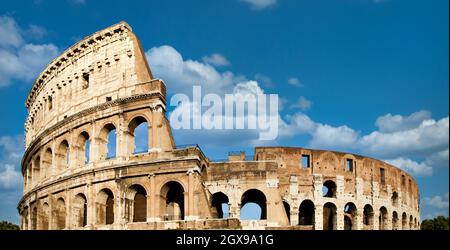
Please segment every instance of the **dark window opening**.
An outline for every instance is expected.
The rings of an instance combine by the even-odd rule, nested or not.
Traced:
[[[334,182],[330,180],[324,182],[322,190],[323,196],[324,197],[332,198],[336,198],[336,190],[337,188],[335,182]]]
[[[48,96],[48,108],[50,111],[53,107],[52,98],[51,96]]]
[[[402,175],[402,179],[401,184],[402,182],[402,187],[406,186],[405,185],[406,180],[404,175]]]
[[[89,75],[88,73],[84,73],[82,76],[83,82],[83,89],[85,89],[89,87]]]
[[[353,171],[353,160],[351,159],[346,159],[346,171],[351,172]]]
[[[112,101],[112,97],[108,96],[107,95],[106,100],[107,102]]]
[[[385,185],[385,170],[384,168],[380,168],[380,179],[381,185]]]
[[[310,168],[310,156],[308,155],[302,155],[301,159],[302,163],[301,161],[302,168]]]

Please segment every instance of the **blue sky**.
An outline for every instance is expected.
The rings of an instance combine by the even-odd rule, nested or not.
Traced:
[[[420,186],[422,205],[422,219],[441,214],[448,215],[449,158],[448,141],[449,69],[448,60],[448,1],[402,0],[346,0],[334,1],[282,0],[106,1],[70,0],[64,1],[36,0],[32,1],[5,1],[0,4],[0,99],[2,104],[0,130],[0,217],[17,223],[16,205],[22,191],[22,181],[19,173],[20,158],[23,151],[23,125],[26,115],[24,101],[34,79],[47,63],[78,40],[96,31],[123,20],[130,24],[142,43],[154,75],[165,80],[170,95],[189,91],[193,80],[207,89],[215,90],[219,83],[224,93],[234,90],[240,83],[251,91],[278,94],[282,103],[280,112],[281,126],[279,139],[268,142],[258,142],[251,132],[243,135],[242,131],[174,131],[176,144],[198,143],[211,159],[226,159],[228,151],[242,150],[251,156],[255,145],[275,145],[298,146],[349,151],[382,159],[396,164],[414,175]],[[176,62],[177,70],[166,62]]]

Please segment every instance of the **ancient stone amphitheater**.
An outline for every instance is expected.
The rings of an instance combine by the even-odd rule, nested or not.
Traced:
[[[419,193],[417,184],[409,174],[382,161],[354,154],[301,148],[273,147],[257,147],[251,161],[242,153],[228,155],[228,160],[217,162],[210,161],[197,146],[175,147],[169,123],[165,116],[166,108],[166,86],[162,80],[153,78],[140,43],[128,24],[122,22],[91,35],[78,42],[52,61],[36,80],[26,100],[28,115],[25,123],[26,149],[22,161],[22,172],[24,179],[24,194],[18,205],[22,229],[215,229],[219,228],[246,229],[357,229],[419,229]],[[241,208],[249,202],[260,206],[259,220],[240,220]],[[137,126],[145,127],[147,138],[134,137]],[[137,139],[146,141],[146,147],[139,150],[135,145]],[[110,147],[111,139],[115,147]]]

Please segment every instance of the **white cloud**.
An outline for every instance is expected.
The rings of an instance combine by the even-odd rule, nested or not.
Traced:
[[[23,39],[20,33],[20,30],[15,20],[8,16],[0,16],[0,48],[9,46],[16,47],[20,46],[23,42]]]
[[[445,195],[441,196],[437,195],[432,197],[425,197],[424,200],[425,205],[429,206],[433,208],[441,209],[445,209],[448,210],[449,208],[449,194],[448,191]]]
[[[449,118],[447,117],[437,121],[432,119],[422,121],[419,126],[414,128],[387,133],[378,131],[375,131],[361,138],[360,145],[364,147],[364,151],[368,153],[383,156],[390,157],[394,155],[410,155],[412,154],[424,156],[436,152],[441,151],[448,148],[449,136]]]
[[[236,83],[246,79],[240,76],[235,76],[231,71],[219,72],[213,67],[215,66],[194,60],[184,60],[181,54],[171,46],[165,45],[158,47],[154,47],[147,51],[146,55],[153,73],[157,77],[163,79],[166,83],[170,85],[169,91],[173,93],[183,93],[188,94],[192,92],[192,85],[198,85],[202,86],[202,91],[209,93],[223,93],[226,91],[232,91],[234,83]]]
[[[273,5],[275,5],[277,2],[277,0],[240,0],[247,3],[253,8],[251,9],[260,10],[261,10]]]
[[[292,106],[291,104],[291,108],[298,108],[303,111],[306,111],[310,109],[313,103],[309,100],[304,97],[305,96],[300,96],[296,103],[295,102]]]
[[[31,25],[29,31],[22,31],[15,21],[15,20],[8,16],[0,16],[0,38],[0,87],[8,86],[14,80],[18,80],[30,82],[39,74],[49,62],[59,54],[58,48],[52,44],[39,44],[25,43],[22,33],[29,34],[35,38],[43,35],[45,31],[38,26]]]
[[[344,125],[343,126],[335,127],[325,124],[319,124],[314,132],[313,132],[311,141],[309,142],[310,146],[314,147],[329,148],[353,148],[357,141],[358,137],[358,133],[352,129]]]
[[[407,172],[415,176],[431,176],[433,172],[433,171],[432,167],[423,162],[419,163],[410,159],[401,157],[398,158],[385,160],[386,162],[391,164],[402,169]]]
[[[289,84],[296,87],[301,87],[303,86],[298,78],[293,77],[289,77],[291,78],[288,78],[288,84]]]
[[[393,115],[389,113],[377,119],[375,124],[379,128],[380,132],[394,132],[401,131],[418,127],[423,121],[431,119],[431,112],[424,110],[412,113],[411,115],[405,117],[400,115]]]
[[[203,62],[219,67],[222,66],[229,66],[231,65],[229,61],[222,55],[217,53],[214,53],[213,55],[207,56],[202,57]]]
[[[1,167],[0,170],[0,187],[4,189],[9,189],[16,188],[20,186],[22,182],[22,176],[20,172],[16,171],[14,166],[12,165],[8,165],[8,164],[3,166],[3,170]]]

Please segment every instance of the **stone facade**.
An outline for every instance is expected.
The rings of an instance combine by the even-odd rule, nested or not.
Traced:
[[[26,150],[22,160],[22,172],[24,180],[24,194],[18,205],[22,229],[216,229],[220,228],[245,229],[419,229],[419,193],[417,184],[408,173],[381,161],[353,154],[300,148],[272,147],[256,147],[253,160],[247,160],[243,153],[230,155],[228,160],[221,162],[210,161],[197,146],[175,147],[170,126],[166,116],[166,88],[163,81],[153,78],[140,43],[128,24],[122,22],[85,38],[70,48],[48,65],[35,82],[26,101],[28,116],[25,123],[26,139]],[[240,209],[249,202],[259,204],[262,217],[258,220],[240,220]],[[135,131],[142,123],[147,131],[148,138],[135,138]],[[143,152],[137,152],[135,139],[145,140],[147,146]],[[114,149],[108,147],[111,133],[115,134]],[[229,208],[228,216],[224,216],[223,205]]]

